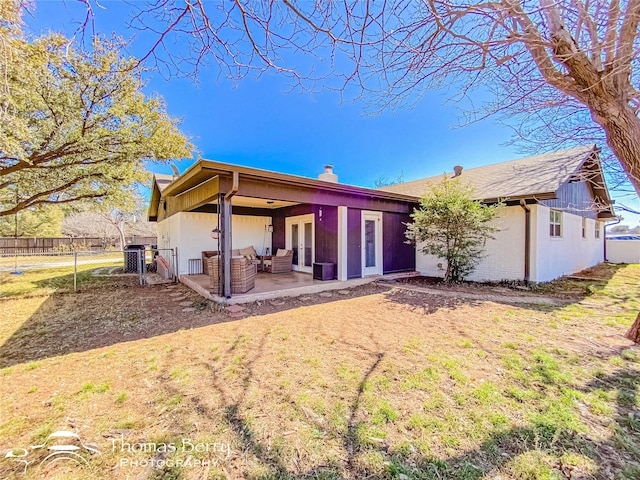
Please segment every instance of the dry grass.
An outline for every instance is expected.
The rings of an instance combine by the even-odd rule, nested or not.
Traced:
[[[361,478],[469,479],[640,478],[640,351],[621,336],[640,308],[640,267],[603,268],[610,279],[579,287],[588,295],[563,307],[525,306],[447,298],[375,285],[354,290],[349,296],[287,300],[286,305],[252,304],[245,319],[234,319],[189,296],[199,310],[184,315],[169,297],[167,287],[114,289],[78,294],[3,301],[0,359],[7,367],[0,371],[0,450],[37,444],[57,429],[72,429],[101,449],[102,458],[91,457],[92,471],[60,462],[45,471],[54,478],[318,479]],[[178,446],[176,453],[120,452],[123,443]],[[119,464],[120,460],[188,461],[191,465],[150,468]],[[18,477],[19,465],[5,459],[0,464],[1,477]],[[210,444],[210,452],[181,451],[184,438],[195,444]],[[26,478],[40,478],[43,472],[35,465],[28,468]],[[195,460],[211,460],[208,466],[194,466]],[[230,455],[220,451],[220,445],[230,445]]]
[[[35,254],[30,256],[0,256],[0,299],[12,297],[35,296],[74,291],[74,254]],[[76,267],[78,274],[76,284],[77,289],[88,289],[116,283],[124,283],[131,284],[137,282],[137,275],[108,276],[104,274],[115,267],[123,267],[123,252],[103,252],[99,253],[81,252],[77,255],[77,263]],[[14,270],[21,274],[13,274]]]

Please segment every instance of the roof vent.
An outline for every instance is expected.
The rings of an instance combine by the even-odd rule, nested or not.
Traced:
[[[453,166],[454,172],[453,178],[458,177],[462,174],[463,167],[459,165]]]
[[[170,166],[173,172],[173,180],[174,180],[181,175],[179,171],[175,164],[170,164]]]
[[[331,165],[325,165],[324,170],[324,172],[319,175],[318,178],[319,180],[336,183],[338,182],[338,177],[337,175],[333,173],[333,166]]]

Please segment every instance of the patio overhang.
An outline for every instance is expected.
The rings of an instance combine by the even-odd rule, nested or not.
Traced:
[[[217,203],[217,195],[227,193],[233,186],[233,175],[235,171],[239,178],[238,190],[235,195],[243,199],[257,199],[294,204],[304,203],[337,206],[348,204],[355,208],[359,208],[408,214],[419,201],[415,197],[383,191],[269,171],[203,160],[199,160],[179,177],[164,185],[155,178],[148,215],[150,221],[160,221],[180,212],[193,211],[206,205]],[[251,204],[248,200],[233,204],[254,208],[260,208],[259,202]]]
[[[202,206],[217,200],[220,190],[220,178],[216,176],[206,180],[199,184],[174,196],[166,196],[165,199],[166,204],[165,209],[165,218],[183,211],[192,211]]]

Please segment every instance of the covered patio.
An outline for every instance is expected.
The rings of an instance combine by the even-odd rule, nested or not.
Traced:
[[[175,248],[178,253],[177,276],[205,297],[235,303],[231,298],[249,301],[283,296],[282,292],[297,295],[341,288],[370,281],[369,277],[415,270],[415,248],[405,243],[404,230],[415,202],[412,197],[337,183],[337,177],[327,171],[314,179],[203,160],[199,161],[178,177],[155,176],[148,220],[158,222],[158,243],[160,248]],[[211,288],[205,269],[209,254],[217,258],[218,288]],[[239,266],[235,271],[233,265],[238,258],[262,263],[256,275]],[[286,268],[275,268],[275,257],[287,256],[291,264]],[[314,280],[318,268],[322,270],[321,280]],[[261,272],[267,264],[272,274]],[[231,286],[242,282],[242,287]]]
[[[224,298],[211,292],[209,276],[204,274],[186,275],[180,275],[180,282],[197,292],[204,297],[214,301],[230,304],[248,303],[256,301],[318,293],[334,290],[339,290],[359,286],[382,278],[389,279],[397,278],[399,275],[387,275],[354,279],[346,281],[332,280],[328,281],[314,280],[312,275],[293,271],[288,273],[274,275],[267,273],[260,272],[256,274],[255,287],[247,293],[241,294],[235,294],[230,298]],[[413,272],[400,274],[400,276],[410,276],[418,273]]]

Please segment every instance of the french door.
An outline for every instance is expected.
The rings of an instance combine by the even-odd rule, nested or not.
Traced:
[[[312,273],[313,263],[315,258],[314,243],[314,214],[298,216],[285,218],[286,236],[286,248],[293,251],[293,270],[310,273]]]
[[[362,211],[362,218],[362,276],[373,275],[380,275],[383,273],[382,262],[382,213],[378,212],[374,212]]]

